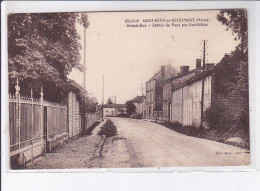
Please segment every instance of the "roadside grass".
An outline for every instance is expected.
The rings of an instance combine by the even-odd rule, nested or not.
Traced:
[[[242,139],[246,142],[245,143],[244,145],[231,144],[230,142],[231,145],[240,147],[241,148],[249,150],[250,148],[250,144],[249,137],[248,133],[238,129],[227,129],[223,130],[211,129],[204,129],[192,126],[181,126],[183,125],[179,123],[165,122],[160,123],[160,124],[165,126],[166,127],[179,133],[181,133],[190,136],[206,139],[215,141],[223,143],[225,143],[226,140],[233,137],[237,137]]]

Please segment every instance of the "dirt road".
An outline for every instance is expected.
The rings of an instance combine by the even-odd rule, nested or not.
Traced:
[[[45,156],[35,160],[26,167],[29,169],[46,169],[53,168],[57,169],[68,168],[120,168],[143,167],[180,167],[203,166],[229,166],[248,165],[250,161],[250,156],[247,151],[233,146],[208,140],[191,137],[178,133],[163,126],[155,123],[142,120],[129,119],[125,118],[111,118],[117,127],[118,131],[118,136],[107,138],[104,144],[102,142],[102,137],[97,134],[102,124],[95,128],[91,136],[86,136],[73,140]],[[100,145],[103,145],[101,157],[99,154],[101,149]]]
[[[156,167],[197,166],[225,166],[248,165],[250,162],[250,156],[245,150],[232,146],[208,140],[187,136],[166,128],[158,124],[146,121],[132,119],[112,118],[112,119],[117,125],[121,136],[125,138],[125,143],[131,158],[135,159],[131,166]]]

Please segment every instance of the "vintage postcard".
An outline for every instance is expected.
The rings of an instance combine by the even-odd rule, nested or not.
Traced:
[[[24,169],[74,169],[168,167],[203,167],[250,166],[249,105],[248,72],[248,34],[247,11],[243,9],[228,9],[224,10],[160,11],[84,12],[30,13],[9,14],[7,18],[8,32],[9,120],[9,162],[11,170]]]

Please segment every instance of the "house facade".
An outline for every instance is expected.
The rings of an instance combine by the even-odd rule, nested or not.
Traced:
[[[189,66],[181,66],[180,71],[177,76],[172,77],[163,81],[162,83],[163,99],[162,110],[163,116],[163,120],[168,121],[172,121],[172,89],[178,87],[178,86],[199,73],[202,72],[201,61],[201,59],[196,59],[196,69],[189,71]]]
[[[145,118],[146,116],[146,97],[145,95],[142,103],[142,117]]]
[[[180,86],[172,90],[172,107],[171,122],[178,122],[186,126],[194,126],[199,127],[201,123],[201,119],[202,85],[202,81],[204,81],[204,92],[203,107],[203,111],[204,111],[211,106],[212,92],[212,71],[207,71],[202,73],[186,81]]]
[[[126,105],[124,104],[107,104],[103,106],[103,115],[104,117],[113,116],[117,116],[121,114],[126,114]]]
[[[196,65],[196,69],[189,71],[189,66],[182,66],[179,74],[175,77],[168,79],[163,82],[163,120],[173,122],[177,122],[183,125],[188,126],[194,126],[198,127],[201,125],[202,89],[202,82],[204,81],[203,104],[203,111],[210,107],[212,103],[213,92],[214,70],[214,64],[206,64],[204,72],[201,66],[201,60],[197,58]]]
[[[146,82],[146,101],[145,103],[146,107],[145,111],[146,115],[146,118],[154,118],[156,117],[155,114],[158,115],[158,113],[162,112],[162,101],[163,95],[162,86],[162,82],[166,79],[170,78],[177,75],[177,73],[176,69],[172,66],[168,64],[169,65],[163,66],[161,66],[161,70],[157,73],[150,79]]]

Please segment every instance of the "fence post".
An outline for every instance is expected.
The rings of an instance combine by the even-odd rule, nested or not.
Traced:
[[[47,130],[45,135],[44,131],[45,132],[43,123],[44,115],[43,108],[44,110],[43,103],[43,97],[44,93],[43,95],[43,89],[41,85],[40,99],[41,109],[40,122],[41,126],[40,124],[41,130],[43,131],[43,135],[44,141],[43,139],[44,145],[43,143],[44,149],[43,147],[44,151],[44,154],[46,154],[47,140]]]
[[[16,93],[15,92],[16,104],[16,127],[18,130],[18,141],[17,139],[19,146],[19,154],[20,152],[21,147],[20,143],[21,141],[20,137],[21,135],[20,126],[20,90],[18,78],[17,76],[17,83],[15,87]]]
[[[34,122],[33,118],[34,120],[33,113],[34,113],[33,110],[33,92],[31,88],[31,100],[32,108],[31,106],[32,116],[32,120],[31,118],[32,122],[32,126],[31,141],[31,151],[32,159],[31,159],[33,162],[33,157],[34,159],[33,154],[33,120]]]

